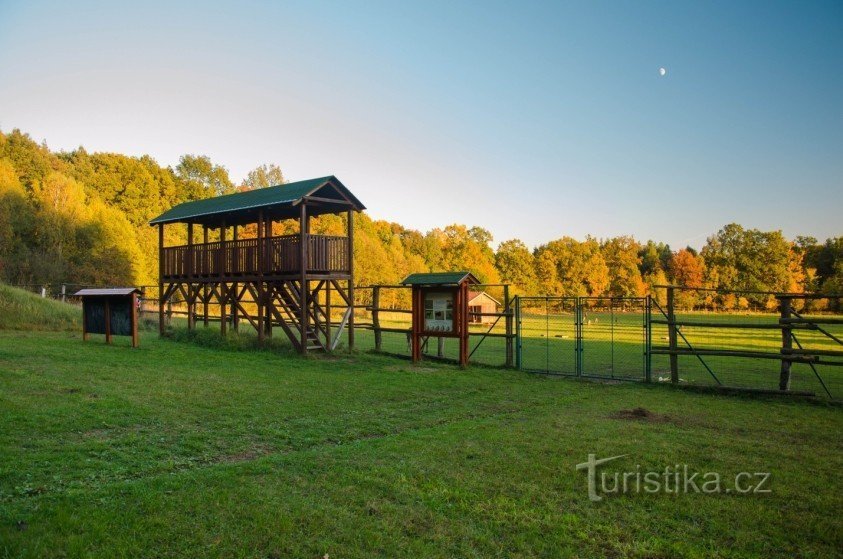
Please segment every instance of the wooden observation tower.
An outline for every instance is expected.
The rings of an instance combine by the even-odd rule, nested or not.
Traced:
[[[261,342],[277,326],[281,328],[298,351],[331,351],[338,345],[344,328],[348,326],[348,347],[354,344],[353,214],[366,208],[334,175],[184,203],[176,206],[151,221],[159,230],[159,328],[163,334],[165,326],[165,306],[176,297],[187,305],[188,329],[194,329],[197,319],[209,323],[209,306],[218,304],[221,332],[225,333],[229,323],[236,330],[244,320],[255,329]],[[347,236],[314,235],[310,233],[310,218],[326,214],[346,214]],[[177,223],[187,224],[187,245],[164,247],[164,225]],[[299,233],[273,237],[272,223],[285,220],[298,220]],[[257,232],[246,239],[241,236],[243,226],[253,226],[248,228]],[[202,228],[202,243],[195,242],[196,225]],[[218,241],[208,242],[208,232],[218,230]],[[334,311],[343,316],[338,323],[331,320]]]

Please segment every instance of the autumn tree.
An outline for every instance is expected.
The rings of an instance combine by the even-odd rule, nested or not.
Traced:
[[[524,243],[516,238],[504,242],[499,245],[495,258],[495,265],[503,282],[512,284],[514,288],[513,294],[527,295],[536,293],[537,285],[535,273],[536,269],[534,256]]]
[[[208,156],[183,155],[175,169],[175,174],[182,182],[185,193],[185,200],[197,200],[232,193],[234,190],[234,186],[225,167],[213,164]]]
[[[285,181],[281,168],[274,164],[264,164],[250,171],[240,185],[239,190],[250,190],[283,184]]]
[[[639,243],[629,236],[621,236],[604,241],[599,247],[608,268],[609,282],[608,291],[610,295],[618,297],[634,297],[644,295],[645,288],[639,268],[640,261],[639,252],[641,248]]]
[[[609,271],[597,240],[591,237],[581,242],[569,237],[564,237],[538,247],[535,252],[536,271],[537,281],[541,290],[548,295],[580,296],[585,295],[594,296],[601,295],[609,285]]]

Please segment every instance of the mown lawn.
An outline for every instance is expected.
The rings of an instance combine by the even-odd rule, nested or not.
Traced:
[[[83,344],[76,333],[0,332],[0,557],[470,557],[736,557],[830,557],[843,550],[843,505],[839,473],[843,465],[843,408],[797,401],[709,395],[635,383],[601,384],[485,368],[460,369],[437,364],[414,366],[403,360],[363,353],[332,358],[307,358],[269,352],[222,351],[143,335],[141,348],[132,350],[124,338],[113,348],[96,339]],[[632,494],[609,496],[597,504],[588,500],[585,473],[574,469],[591,452],[601,457],[628,454],[611,468],[657,470],[676,463],[733,477],[737,472],[771,472],[770,495]],[[618,418],[617,412],[642,407],[656,415],[648,419]]]

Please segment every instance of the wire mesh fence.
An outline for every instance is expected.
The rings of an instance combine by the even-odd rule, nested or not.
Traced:
[[[682,384],[811,394],[837,400],[843,398],[843,346],[843,316],[839,297],[813,294],[774,294],[755,292],[733,292],[673,287],[671,296],[660,302],[654,301],[651,325],[652,344],[651,371],[654,380]],[[672,354],[676,362],[671,364]]]
[[[588,376],[602,378],[644,380],[647,360],[647,298],[553,297],[518,297],[516,308],[518,366],[524,370],[574,376]]]

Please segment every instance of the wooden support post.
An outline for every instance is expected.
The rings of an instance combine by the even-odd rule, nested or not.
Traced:
[[[265,246],[264,273],[271,274],[274,267],[274,260],[272,240],[272,230],[273,220],[269,218],[265,220],[264,242]],[[272,336],[272,315],[270,311],[266,310],[264,313],[265,329],[265,334],[268,338]]]
[[[203,226],[203,273],[205,275],[209,275],[211,270],[209,259],[208,240],[208,226]],[[209,326],[209,311],[208,307],[209,301],[209,287],[206,281],[203,286],[203,321],[206,328]]]
[[[159,281],[158,285],[159,289],[158,293],[159,305],[159,335],[163,335],[165,331],[165,322],[164,307],[165,303],[164,298],[163,271],[164,273],[164,225],[162,222],[159,226],[158,236],[159,244]]]
[[[461,367],[467,367],[468,363],[468,353],[469,335],[467,307],[468,293],[468,284],[465,282],[460,285],[457,294],[457,305],[458,309],[457,316],[459,316],[459,353],[460,351],[459,359]]]
[[[87,307],[89,303],[84,299],[87,299],[83,297],[83,319],[82,323],[83,333],[83,341],[87,341],[88,339],[87,311]]]
[[[782,347],[781,351],[782,355],[788,355],[793,346],[792,329],[788,320],[791,317],[792,303],[791,297],[779,296],[780,310],[780,315],[784,326],[782,329]],[[783,391],[789,391],[791,382],[791,371],[792,361],[788,359],[782,359],[780,373],[779,389]]]
[[[108,298],[105,298],[104,304],[105,334],[105,339],[107,344],[110,344],[112,335],[111,332],[111,326],[110,307]]]
[[[507,283],[504,287],[504,307],[506,315],[505,318],[505,331],[506,335],[505,342],[506,351],[505,356],[505,367],[513,367],[513,343],[512,339],[513,327],[513,311],[509,291],[509,286]]]
[[[325,282],[325,295],[326,329],[326,349],[330,354],[333,350],[332,346],[331,325],[331,318],[332,314],[331,305],[331,280]]]
[[[223,336],[227,335],[227,315],[226,317],[228,293],[227,284],[222,280],[219,285],[220,301],[220,329]],[[226,248],[225,244],[226,240],[226,226],[223,220],[220,229],[220,241],[219,268],[218,270],[220,278],[224,280],[226,273]]]
[[[441,336],[437,336],[437,357],[441,358],[444,357],[445,338]]]
[[[131,322],[132,332],[132,347],[136,349],[139,345],[138,326],[138,307],[137,305],[138,301],[137,297],[137,293],[132,293],[132,297],[131,306],[132,304],[131,312],[132,324]]]
[[[308,330],[309,324],[308,301],[308,283],[307,279],[308,269],[308,252],[309,236],[307,230],[307,208],[306,203],[302,203],[300,207],[300,263],[299,261],[300,275],[299,304],[300,315],[299,319],[300,323],[300,331],[301,351],[306,354],[308,349]]]
[[[187,305],[188,315],[187,322],[188,330],[193,330],[195,326],[195,300],[193,287],[194,271],[194,254],[193,229],[193,223],[187,223],[187,242],[188,246],[187,255],[187,263],[186,270],[188,281]]]
[[[350,209],[347,213],[347,235],[348,239],[347,246],[347,263],[349,275],[347,296],[351,309],[348,321],[348,348],[351,352],[354,348],[354,327],[355,323],[354,310],[354,305],[355,301],[354,294],[354,271],[353,260],[354,238],[354,230],[353,226],[354,218],[354,211]]]
[[[678,348],[677,339],[677,335],[675,313],[675,289],[672,287],[667,287],[667,311],[668,333],[670,354],[669,358],[670,366],[671,382],[675,384],[679,383],[678,362],[678,356],[676,352]]]
[[[372,318],[374,335],[375,345],[375,351],[381,351],[382,347],[382,333],[380,329],[379,311],[380,305],[380,293],[381,287],[377,285],[373,286],[372,309]]]
[[[233,282],[232,285],[233,300],[232,301],[231,312],[233,329],[238,333],[240,320],[238,304],[236,304],[239,299],[239,282]],[[239,265],[239,248],[237,243],[238,239],[238,226],[234,225],[232,228],[232,240],[234,243],[232,263],[230,273],[236,272]]]
[[[424,324],[423,317],[424,311],[423,290],[413,285],[412,292],[412,310],[411,349],[412,363],[418,363],[421,358],[421,346],[420,333]]]
[[[263,345],[265,330],[263,319],[265,310],[264,306],[263,283],[264,255],[265,255],[264,246],[264,214],[263,209],[259,209],[258,213],[257,236],[258,247],[257,260],[258,266],[257,299],[256,303],[257,307],[257,331],[259,344]]]

